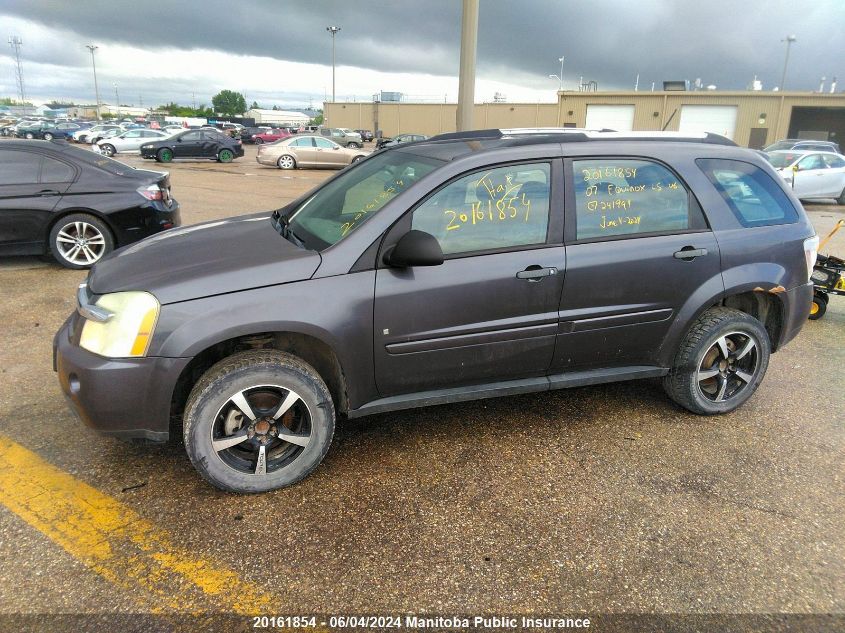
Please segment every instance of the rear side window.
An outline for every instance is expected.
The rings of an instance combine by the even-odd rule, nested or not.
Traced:
[[[69,165],[61,161],[53,159],[48,157],[44,157],[42,168],[41,183],[62,183],[74,181],[75,170]]]
[[[676,176],[665,166],[647,160],[606,158],[573,161],[574,187],[576,206],[576,236],[577,240],[621,237],[639,234],[682,232],[704,228],[704,223],[695,209],[691,217],[689,193]]]
[[[42,155],[30,152],[7,150],[0,150],[0,185],[27,184],[33,184],[39,182],[39,174]]]
[[[751,227],[795,223],[798,219],[798,215],[790,200],[779,184],[761,169],[751,164],[740,161],[721,159],[699,159],[695,162],[703,171],[723,198],[742,226]]]

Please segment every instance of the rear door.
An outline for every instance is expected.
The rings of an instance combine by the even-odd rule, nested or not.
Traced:
[[[46,229],[53,211],[61,196],[75,178],[76,170],[71,165],[36,152],[0,149],[0,251],[10,254],[42,252],[45,243]]]
[[[393,228],[385,241],[387,245],[412,228],[432,234],[439,242],[447,259],[440,266],[401,268],[382,267],[377,271],[374,316],[375,373],[379,392],[384,396],[523,378],[543,377],[551,363],[557,326],[557,309],[565,266],[565,250],[561,243],[562,199],[558,175],[562,176],[560,160],[533,161],[477,170],[448,182],[414,209]]]
[[[567,254],[566,278],[559,310],[560,326],[551,373],[585,369],[655,365],[659,349],[675,317],[694,292],[708,284],[722,290],[719,247],[695,199],[678,176],[666,166],[656,161],[621,156],[567,160],[568,181],[573,183],[569,190],[566,224]]]
[[[296,139],[289,144],[293,147],[296,154],[297,164],[300,166],[312,166],[316,164],[317,156],[316,146],[314,144],[315,138],[310,136]]]

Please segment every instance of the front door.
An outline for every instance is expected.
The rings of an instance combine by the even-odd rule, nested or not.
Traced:
[[[174,148],[174,157],[183,158],[197,157],[202,150],[202,132],[195,130],[186,133],[174,140],[173,144]]]
[[[323,138],[314,138],[314,142],[316,146],[316,162],[321,165],[335,167],[340,166],[344,166],[346,162],[340,147],[337,143]]]
[[[723,291],[718,244],[697,203],[677,176],[662,164],[646,160],[626,158],[598,158],[572,161],[573,182],[567,219],[567,272],[560,307],[560,327],[552,373],[560,373],[572,370],[654,365],[662,343],[675,317],[694,292],[709,288],[715,293]]]
[[[559,161],[536,161],[488,169],[463,176],[442,187],[397,224],[384,243],[391,244],[409,229],[425,231],[438,239],[446,259],[441,266],[379,269],[376,278],[374,317],[375,374],[379,392],[385,396],[545,375],[552,359],[557,325],[557,312],[567,257],[561,243],[562,197],[555,183],[563,180]]]

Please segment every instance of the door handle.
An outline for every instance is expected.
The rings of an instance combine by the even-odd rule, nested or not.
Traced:
[[[59,192],[55,190],[43,190],[38,192],[38,195],[43,197],[54,196],[59,195]]]
[[[537,265],[532,265],[522,271],[517,272],[515,276],[519,279],[525,279],[531,282],[539,282],[543,278],[555,275],[557,274],[557,268],[553,267],[549,267],[545,268]]]
[[[691,246],[685,246],[680,250],[675,252],[673,256],[677,259],[688,260],[692,260],[697,257],[706,256],[708,253],[707,249],[703,248],[697,249]]]

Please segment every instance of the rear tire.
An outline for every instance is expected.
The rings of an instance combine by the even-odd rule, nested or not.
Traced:
[[[49,245],[51,256],[64,267],[72,269],[84,269],[89,268],[102,259],[105,255],[114,250],[115,242],[110,230],[102,220],[90,214],[79,213],[69,215],[62,218],[52,227],[49,237]]]
[[[703,415],[725,414],[735,410],[749,399],[762,381],[768,365],[771,347],[768,334],[760,322],[747,314],[731,308],[717,307],[709,309],[697,319],[681,343],[669,374],[663,378],[664,389],[671,399],[691,412]]]
[[[53,140],[54,136],[50,133],[46,133],[42,136],[45,141],[49,141]]]
[[[264,143],[263,139],[259,138],[255,138],[254,140],[254,144],[259,145]]]
[[[273,350],[255,350],[236,354],[220,361],[206,372],[192,389],[184,413],[184,443],[191,462],[205,480],[223,490],[240,493],[265,492],[294,484],[309,475],[322,461],[331,443],[335,424],[335,412],[330,392],[321,378],[311,366],[293,355]],[[276,419],[277,412],[291,401],[284,413]]]
[[[234,155],[232,151],[228,149],[223,149],[218,152],[217,160],[222,163],[229,163],[233,161]]]
[[[286,170],[295,169],[296,167],[296,161],[292,156],[288,155],[281,155],[277,161],[277,164],[280,169]]]
[[[826,296],[817,293],[813,295],[810,313],[808,317],[809,320],[818,320],[822,318],[826,312],[828,301]]]

